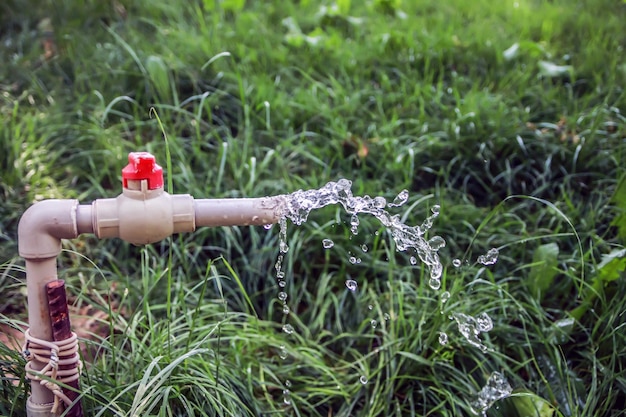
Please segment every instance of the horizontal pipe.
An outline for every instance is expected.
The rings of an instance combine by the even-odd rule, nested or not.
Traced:
[[[253,198],[225,199],[198,199],[194,200],[195,212],[195,219],[196,227],[238,226],[261,225],[273,224],[278,222],[281,217],[285,199],[285,196],[273,196],[275,197]]]

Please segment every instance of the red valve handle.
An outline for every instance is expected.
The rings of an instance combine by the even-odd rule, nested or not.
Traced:
[[[163,186],[163,168],[157,164],[154,156],[147,152],[131,152],[128,157],[129,163],[127,166],[122,169],[123,188],[128,188],[128,180],[147,180],[148,184],[148,189],[152,190],[164,187]]]

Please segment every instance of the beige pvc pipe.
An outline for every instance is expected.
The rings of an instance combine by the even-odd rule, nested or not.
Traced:
[[[228,199],[204,199],[194,200],[190,195],[170,195],[161,188],[150,190],[145,179],[137,182],[129,181],[129,187],[124,189],[122,194],[116,198],[95,200],[91,205],[79,205],[78,200],[44,200],[33,205],[23,214],[18,226],[18,239],[19,253],[25,260],[28,300],[28,310],[30,333],[34,337],[48,341],[53,341],[45,288],[46,284],[57,279],[56,259],[61,251],[61,239],[72,239],[83,233],[94,233],[100,238],[118,237],[137,245],[157,242],[174,233],[193,231],[196,227],[209,226],[262,225],[277,223],[281,217],[285,196],[258,198]],[[27,403],[27,416],[32,417],[52,417],[53,393],[39,384],[32,384],[32,394]],[[30,368],[36,371],[43,369],[44,363],[33,360]]]
[[[195,213],[195,221],[197,226],[217,227],[215,226],[258,225],[274,224],[279,221],[284,200],[284,196],[274,196],[276,197],[254,198],[226,199],[199,199],[194,201]]]
[[[33,337],[49,341],[53,340],[45,288],[46,284],[57,279],[57,257],[61,250],[61,239],[68,239],[78,237],[78,229],[77,214],[79,205],[77,200],[45,200],[32,206],[23,214],[18,226],[18,243],[19,253],[25,260],[28,306],[28,314],[30,333]],[[27,403],[27,412],[30,417],[45,417],[50,416],[54,398],[51,391],[39,384],[32,384],[32,394]],[[31,365],[31,369],[38,371],[44,368],[45,364],[33,358]],[[81,229],[88,231],[89,227],[81,221]]]

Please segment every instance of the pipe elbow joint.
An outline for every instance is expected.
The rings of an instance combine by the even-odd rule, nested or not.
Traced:
[[[78,200],[69,200],[51,199],[37,202],[26,210],[20,219],[18,226],[18,248],[20,256],[26,259],[33,260],[56,257],[61,251],[61,239],[70,239],[75,238],[79,235],[76,217],[77,209],[79,205]]]
[[[118,237],[135,245],[142,245],[157,242],[175,233],[195,231],[195,220],[193,198],[188,195],[171,195],[165,192],[160,188],[152,190],[143,187],[137,190],[124,189],[122,194],[116,198],[97,200],[93,202],[94,224],[94,232],[100,238]]]

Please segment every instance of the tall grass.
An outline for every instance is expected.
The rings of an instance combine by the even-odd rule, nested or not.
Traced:
[[[352,179],[354,194],[383,195],[390,201],[402,188],[411,191],[408,203],[397,212],[407,224],[420,224],[436,203],[442,210],[430,234],[445,237],[443,289],[432,291],[420,265],[414,265],[373,218],[362,217],[358,235],[352,235],[346,216],[335,206],[314,212],[302,227],[288,226],[289,251],[284,259],[290,315],[283,316],[274,267],[278,253],[278,230],[248,227],[202,229],[142,248],[86,236],[64,244],[59,274],[67,283],[73,310],[96,317],[82,342],[86,363],[81,382],[85,415],[263,415],[340,416],[471,415],[470,402],[495,370],[505,375],[515,392],[486,411],[489,416],[618,416],[625,407],[623,265],[623,225],[617,220],[624,209],[617,182],[623,177],[625,132],[624,4],[608,0],[536,2],[388,1],[320,3],[316,2],[142,2],[80,2],[67,0],[2,4],[0,66],[0,274],[2,323],[14,328],[25,319],[24,274],[15,246],[18,217],[30,204],[44,198],[78,198],[84,202],[119,194],[119,172],[129,151],[150,150],[167,169],[169,189],[199,197],[254,197],[319,187],[340,177]],[[20,354],[0,343],[1,414],[23,415],[27,389]],[[490,314],[495,328],[480,335],[486,352],[468,343],[450,316]],[[50,17],[57,52],[45,61],[37,24]],[[501,250],[497,264],[487,267],[475,261],[491,247]],[[345,288],[346,278],[358,281],[356,293]],[[327,237],[336,243],[327,251],[320,242]],[[295,327],[292,335],[281,331],[285,322]],[[448,334],[448,344],[438,342],[441,332]]]

